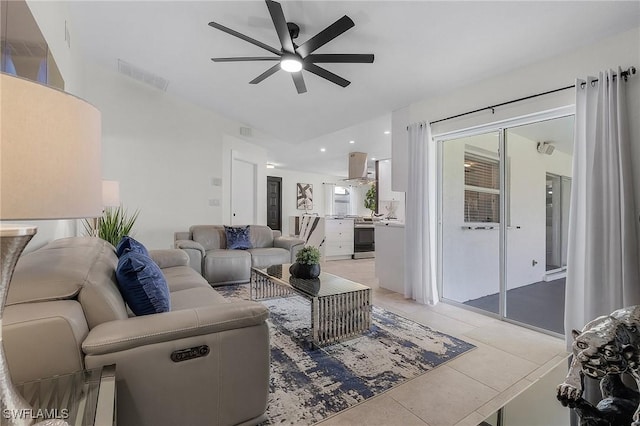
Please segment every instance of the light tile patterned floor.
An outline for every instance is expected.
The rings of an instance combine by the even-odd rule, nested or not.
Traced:
[[[478,347],[449,363],[324,421],[321,425],[368,425],[475,426],[548,371],[566,356],[563,340],[443,303],[431,307],[418,304],[396,293],[379,287],[378,281],[375,277],[374,259],[334,261],[322,263],[322,270],[373,287],[373,302],[378,306],[474,344]]]

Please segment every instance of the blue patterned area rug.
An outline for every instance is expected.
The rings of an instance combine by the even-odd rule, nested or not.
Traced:
[[[436,367],[474,348],[472,344],[436,331],[376,306],[372,307],[373,325],[368,332],[359,337],[318,349],[311,349],[309,343],[310,315],[310,302],[301,296],[295,296],[260,301],[270,309],[271,359],[270,397],[267,413],[269,420],[264,424],[303,425],[313,424],[427,372]],[[215,289],[228,298],[248,299],[248,285],[233,285]]]

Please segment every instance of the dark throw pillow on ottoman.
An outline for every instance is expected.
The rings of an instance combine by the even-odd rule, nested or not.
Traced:
[[[242,227],[231,227],[224,225],[227,242],[227,249],[239,249],[244,250],[253,248],[250,240],[250,227],[249,225]]]
[[[128,236],[124,236],[117,245],[116,250],[117,257],[121,258],[120,257],[130,251],[136,252],[144,255],[150,257],[149,253],[144,245],[133,238]]]
[[[132,251],[123,254],[119,260],[116,275],[119,289],[124,299],[130,308],[137,316],[170,311],[170,299],[168,286],[166,280],[159,267],[152,259],[143,254]]]

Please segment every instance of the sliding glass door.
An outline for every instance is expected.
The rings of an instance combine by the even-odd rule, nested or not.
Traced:
[[[496,314],[499,314],[500,268],[500,251],[499,237],[500,215],[500,181],[499,132],[495,131],[469,137],[447,141],[442,147],[441,165],[442,175],[441,219],[442,235],[442,294],[444,298]]]
[[[508,319],[559,334],[563,333],[564,297],[564,283],[572,159],[573,133],[573,115],[440,142],[440,278],[443,298]]]

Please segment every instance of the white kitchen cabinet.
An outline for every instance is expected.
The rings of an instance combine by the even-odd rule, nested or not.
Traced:
[[[354,219],[331,219],[327,218],[325,221],[325,255],[327,260],[350,259],[354,252]]]

